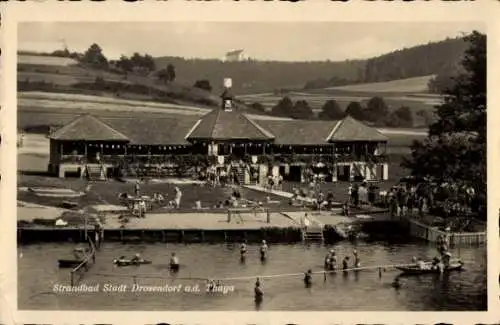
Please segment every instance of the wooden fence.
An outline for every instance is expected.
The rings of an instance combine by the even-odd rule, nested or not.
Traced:
[[[462,233],[448,232],[440,230],[435,227],[430,226],[413,219],[409,217],[401,217],[401,219],[407,222],[409,227],[410,233],[413,237],[423,239],[429,242],[437,242],[440,236],[448,236],[450,245],[480,245],[486,243],[486,232]]]

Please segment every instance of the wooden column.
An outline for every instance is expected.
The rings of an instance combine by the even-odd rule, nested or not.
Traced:
[[[63,153],[63,144],[61,141],[60,146],[60,154],[62,157]]]

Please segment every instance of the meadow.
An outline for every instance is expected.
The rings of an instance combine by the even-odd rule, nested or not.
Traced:
[[[375,96],[379,96],[383,98],[390,110],[395,110],[403,106],[409,107],[414,114],[415,124],[420,125],[424,123],[415,114],[421,110],[432,112],[435,106],[441,104],[442,100],[441,96],[427,93],[427,82],[432,76],[419,77],[397,80],[387,82],[356,84],[347,86],[289,92],[281,94],[269,93],[243,95],[238,97],[247,104],[258,102],[262,104],[267,111],[271,111],[274,106],[285,96],[288,96],[292,101],[305,100],[316,114],[320,112],[322,107],[327,100],[336,100],[342,109],[345,110],[350,102],[356,101],[365,106],[369,99]]]

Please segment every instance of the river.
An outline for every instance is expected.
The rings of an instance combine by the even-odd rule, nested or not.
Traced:
[[[487,293],[486,278],[486,248],[463,248],[452,252],[464,260],[466,270],[441,276],[426,275],[401,278],[402,287],[397,291],[390,285],[399,272],[395,270],[386,270],[380,279],[378,271],[368,271],[350,272],[346,277],[342,274],[329,274],[325,282],[323,275],[313,275],[313,288],[305,288],[302,276],[267,278],[262,280],[264,295],[263,303],[257,308],[253,300],[254,279],[223,281],[227,293],[206,294],[205,281],[194,278],[221,278],[294,273],[303,272],[310,268],[314,271],[321,271],[323,260],[328,248],[335,248],[339,259],[357,249],[363,266],[408,263],[413,256],[429,259],[436,254],[435,248],[421,243],[352,242],[340,242],[330,247],[315,245],[270,245],[268,261],[263,265],[258,258],[258,247],[250,245],[246,264],[240,264],[238,245],[222,244],[217,245],[199,244],[136,244],[104,243],[97,256],[96,263],[82,278],[79,283],[90,285],[99,285],[100,293],[57,293],[53,291],[55,284],[70,285],[70,269],[58,269],[57,258],[70,258],[73,245],[52,243],[20,246],[18,264],[18,289],[19,309],[44,310],[239,310],[340,311],[461,311],[486,310]],[[130,256],[138,252],[146,259],[152,260],[154,264],[130,267],[115,267],[112,263],[113,258],[123,255]],[[138,277],[136,283],[143,286],[175,286],[181,288],[181,292],[130,292],[134,279],[126,275],[141,274],[149,277]],[[172,278],[167,270],[168,258],[173,251],[180,257],[181,271]],[[127,285],[127,292],[102,292],[106,284]],[[188,287],[193,288],[197,283],[200,289],[197,293],[182,291]],[[150,278],[162,275],[170,279]],[[110,274],[121,275],[127,277],[109,276]]]

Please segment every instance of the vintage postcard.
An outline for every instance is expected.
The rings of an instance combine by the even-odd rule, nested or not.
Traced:
[[[28,322],[67,323],[77,317],[96,323],[143,323],[210,324],[205,312],[215,312],[215,323],[331,323],[333,319],[356,323],[490,322],[498,319],[498,205],[495,201],[495,154],[486,148],[489,141],[496,152],[497,136],[493,111],[486,113],[498,69],[493,56],[498,56],[500,33],[494,19],[498,7],[465,4],[416,6],[413,11],[407,6],[365,4],[374,15],[368,16],[333,4],[302,4],[303,16],[291,5],[262,3],[249,5],[174,3],[112,4],[51,5],[47,3],[8,6],[2,22],[2,218],[1,321],[7,324]],[[281,15],[271,16],[264,5],[282,9]]]

